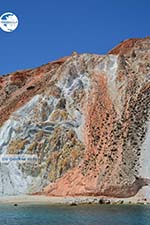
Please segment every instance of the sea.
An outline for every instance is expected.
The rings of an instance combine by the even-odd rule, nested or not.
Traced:
[[[12,205],[0,205],[0,225],[150,225],[150,205],[85,205],[71,206],[53,205],[55,206],[44,205],[40,206],[36,205],[20,205],[16,206]]]

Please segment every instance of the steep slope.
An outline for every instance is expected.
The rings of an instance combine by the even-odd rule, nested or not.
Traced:
[[[106,55],[83,54],[79,55],[75,53],[73,55],[48,64],[36,69],[19,72],[2,77],[0,81],[0,120],[1,124],[0,133],[0,149],[2,154],[37,154],[39,162],[22,164],[18,162],[1,163],[0,176],[0,193],[5,195],[10,194],[41,192],[48,195],[64,196],[67,195],[102,195],[118,197],[126,197],[133,196],[141,189],[144,197],[149,199],[150,193],[150,165],[149,161],[150,153],[149,147],[150,123],[149,113],[150,105],[150,38],[142,39],[130,39],[122,43],[111,51]]]

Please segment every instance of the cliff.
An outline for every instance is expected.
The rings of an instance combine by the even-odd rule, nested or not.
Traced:
[[[149,160],[150,156],[150,70],[150,38],[130,39],[121,43],[106,55],[84,54],[79,54],[75,53],[70,56],[32,70],[21,71],[0,77],[0,148],[1,154],[37,154],[39,162],[22,164],[18,162],[0,163],[0,194],[5,195],[28,193],[41,192],[47,195],[62,196],[71,195],[93,195],[97,196],[102,195],[116,197],[128,197],[136,195],[139,190],[145,198],[150,198],[150,164]]]

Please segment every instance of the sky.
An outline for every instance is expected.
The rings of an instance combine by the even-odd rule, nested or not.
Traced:
[[[150,0],[65,0],[1,0],[0,5],[0,15],[6,12],[13,12],[19,19],[19,27],[13,32],[9,33],[5,32],[0,29],[0,75],[6,74],[22,69],[33,68],[65,56],[70,55],[74,51],[81,53],[89,53],[104,54],[122,41],[129,38],[150,36]]]

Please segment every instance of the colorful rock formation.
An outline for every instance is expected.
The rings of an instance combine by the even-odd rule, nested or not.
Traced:
[[[128,197],[136,195],[139,190],[142,190],[142,195],[146,198],[150,198],[150,164],[149,160],[150,156],[150,65],[150,37],[140,39],[130,39],[123,42],[112,50],[106,55],[82,54],[80,55],[76,53],[71,56],[67,57],[32,70],[20,71],[0,78],[0,150],[2,154],[37,154],[39,161],[33,164],[27,163],[23,164],[16,162],[11,162],[7,164],[0,163],[0,193],[4,195],[12,194],[42,192],[47,195],[63,196],[70,195],[93,195],[97,196],[102,195],[114,197]]]

